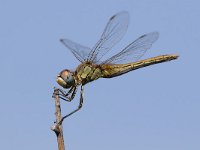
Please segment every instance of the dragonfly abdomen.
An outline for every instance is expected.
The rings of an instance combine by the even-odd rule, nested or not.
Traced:
[[[118,76],[128,72],[134,70],[151,65],[164,62],[169,61],[175,59],[179,58],[178,57],[178,55],[163,55],[155,57],[139,61],[125,64],[106,64],[102,66],[103,78],[110,78]]]

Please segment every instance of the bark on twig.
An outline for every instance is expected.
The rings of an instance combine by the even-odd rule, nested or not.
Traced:
[[[62,122],[60,122],[62,118],[61,112],[60,101],[58,94],[59,94],[59,90],[58,89],[54,89],[54,93],[55,107],[56,113],[55,111],[56,121],[54,124],[51,128],[51,131],[52,129],[55,133],[57,137],[58,149],[59,150],[65,150],[64,139],[63,135]]]

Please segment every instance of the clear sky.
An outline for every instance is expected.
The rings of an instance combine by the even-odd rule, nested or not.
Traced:
[[[143,58],[151,57],[163,54],[179,54],[181,58],[177,60],[144,68],[113,79],[100,79],[85,86],[84,96],[85,100],[82,110],[66,120],[63,125],[66,148],[70,150],[122,150],[200,150],[200,144],[200,97],[198,93],[200,90],[199,51],[200,35],[200,2],[196,0],[119,0],[67,0],[53,1],[45,0],[41,1],[37,0],[32,1],[20,0],[16,1],[6,0],[0,0],[0,66],[1,72],[0,85],[1,96],[0,107],[0,131],[0,150],[37,150],[41,149],[52,150],[57,149],[56,137],[50,128],[55,118],[54,113],[54,102],[52,98],[53,87],[58,86],[55,80],[57,74],[64,68],[75,69],[79,63],[69,50],[59,42],[59,38],[67,38],[87,46],[92,47],[98,40],[109,18],[114,14],[125,9],[130,15],[130,23],[127,33],[121,42],[113,49],[114,53],[118,51],[141,35],[153,31],[157,31],[161,34],[158,40]],[[66,114],[78,106],[79,93],[72,103],[62,103],[62,112]]]

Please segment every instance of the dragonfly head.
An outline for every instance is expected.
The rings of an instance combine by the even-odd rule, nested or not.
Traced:
[[[57,79],[56,80],[58,84],[64,88],[70,88],[73,84],[74,86],[75,80],[72,72],[68,70],[64,70],[62,71],[57,75]]]

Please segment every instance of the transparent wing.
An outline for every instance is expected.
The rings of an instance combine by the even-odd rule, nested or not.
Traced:
[[[159,33],[157,32],[153,32],[144,35],[140,37],[123,49],[123,50],[102,63],[103,64],[115,64],[122,63],[134,62],[141,58],[144,54],[152,45],[158,38],[159,37]]]
[[[125,33],[126,33],[129,21],[129,16],[128,12],[123,11],[123,12],[118,13],[111,17],[104,30],[103,34],[102,34],[100,39],[92,49],[91,52],[90,52],[87,60],[96,63],[110,50],[113,46],[121,40]]]
[[[69,49],[80,62],[84,62],[88,57],[89,53],[91,50],[90,48],[83,46],[68,39],[61,39],[60,41]]]

